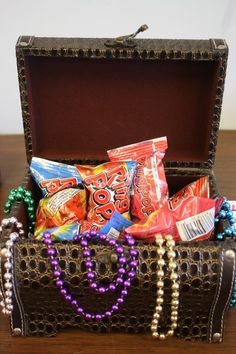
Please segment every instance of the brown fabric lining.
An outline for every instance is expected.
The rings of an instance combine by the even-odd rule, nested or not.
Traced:
[[[93,60],[89,59],[33,57],[29,55],[26,59],[26,69],[30,115],[30,121],[33,144],[33,155],[51,159],[68,159],[72,158],[89,159],[106,159],[106,150],[143,140],[166,135],[169,142],[169,147],[166,160],[175,161],[207,161],[215,95],[217,71],[219,63],[215,61],[195,61],[173,60],[158,61],[120,60],[113,61],[107,59]]]

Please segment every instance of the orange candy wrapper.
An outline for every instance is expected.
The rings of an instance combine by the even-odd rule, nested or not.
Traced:
[[[130,191],[133,175],[136,165],[132,160],[128,162],[108,162],[96,167],[76,165],[77,168],[83,180],[84,185],[89,192],[89,198],[87,220],[87,224],[91,223],[94,228],[99,229],[106,224],[116,210],[118,212],[128,219],[130,219],[129,208],[130,210]]]
[[[133,160],[137,162],[137,167],[134,175],[133,184],[133,192],[131,196],[131,213],[133,217],[132,219],[137,222],[146,218],[153,212],[158,209],[160,205],[168,196],[168,188],[166,180],[164,168],[162,160],[165,154],[167,147],[167,140],[166,136],[161,138],[153,139],[107,151],[109,157],[111,161],[122,161]]]
[[[58,192],[51,196],[43,198],[40,200],[36,215],[35,236],[39,235],[46,229],[67,224],[71,224],[79,221],[84,219],[86,215],[86,190],[77,188],[69,188]]]
[[[154,235],[159,233],[163,235],[171,234],[175,240],[179,240],[186,241],[208,239],[211,235],[214,228],[214,223],[216,200],[209,199],[209,186],[208,177],[203,177],[187,186],[177,193],[158,209],[149,216],[147,220],[141,223],[133,225],[125,229],[125,232],[130,233],[137,239],[145,239],[145,241],[154,241]]]

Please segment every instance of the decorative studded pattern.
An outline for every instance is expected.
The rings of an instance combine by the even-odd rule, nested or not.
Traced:
[[[155,304],[156,290],[156,246],[151,244],[145,245],[138,245],[140,255],[139,260],[138,275],[134,279],[128,295],[120,311],[112,316],[110,320],[105,319],[101,322],[87,321],[75,312],[62,298],[54,282],[45,246],[41,242],[31,241],[26,241],[15,244],[15,266],[16,280],[25,315],[26,325],[26,335],[50,336],[67,327],[78,327],[84,330],[99,332],[119,331],[133,333],[150,331],[150,325]],[[180,277],[180,302],[178,327],[175,334],[179,337],[194,340],[207,340],[207,332],[210,310],[214,299],[219,273],[219,259],[221,251],[221,244],[213,242],[183,243],[176,246],[178,267],[177,271]],[[111,294],[100,296],[89,288],[85,273],[85,267],[81,255],[81,250],[78,244],[66,243],[56,243],[60,261],[60,265],[64,274],[64,278],[85,309],[101,312],[113,299]],[[93,245],[92,251],[96,260],[96,270],[98,274],[98,280],[104,284],[115,276],[117,266],[112,261],[112,250],[105,246]],[[160,323],[165,330],[170,313],[170,303],[171,297],[170,282],[166,277],[165,282],[165,299],[163,316]]]

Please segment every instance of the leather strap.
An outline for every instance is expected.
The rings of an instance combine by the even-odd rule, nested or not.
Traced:
[[[208,333],[208,342],[221,342],[223,337],[224,321],[225,314],[228,307],[233,288],[235,271],[235,250],[229,248],[227,249],[223,248],[220,256],[219,263],[220,269],[219,274],[218,285],[216,291],[214,300],[211,309],[208,325],[209,330]]]

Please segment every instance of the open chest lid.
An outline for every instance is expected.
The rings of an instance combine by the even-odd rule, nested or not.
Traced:
[[[222,101],[228,50],[225,41],[220,39],[197,40],[135,39],[132,46],[127,43],[112,44],[114,40],[110,39],[70,38],[42,38],[22,35],[17,42],[16,51],[26,147],[28,162],[34,156],[63,161],[100,161],[107,160],[106,150],[161,136],[167,136],[169,148],[165,160],[166,167],[212,168],[214,162]]]

